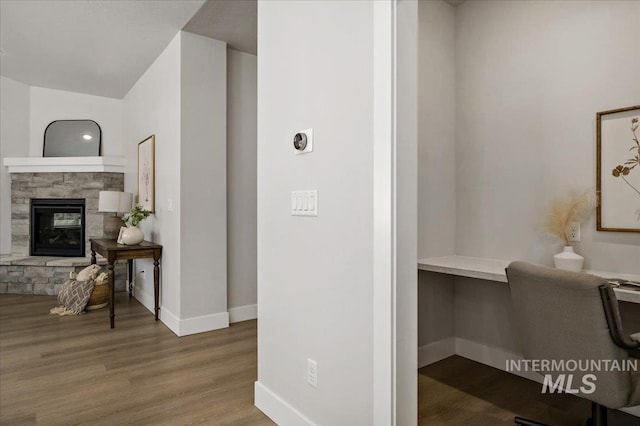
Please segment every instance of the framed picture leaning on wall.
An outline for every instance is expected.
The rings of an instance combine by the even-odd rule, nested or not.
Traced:
[[[606,111],[598,112],[596,117],[597,159],[597,191],[599,199],[597,210],[597,231],[626,232],[640,232],[640,105],[629,107]]]
[[[119,244],[124,244],[123,235],[123,234],[126,229],[126,227],[122,226],[121,228],[120,226],[119,234],[116,241],[118,245]]]
[[[153,213],[155,210],[155,135],[152,135],[147,138],[138,144],[138,204],[142,205],[143,209],[148,209]]]

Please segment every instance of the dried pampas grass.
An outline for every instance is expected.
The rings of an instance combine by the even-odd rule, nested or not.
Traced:
[[[544,232],[563,243],[565,246],[569,245],[569,229],[572,222],[582,222],[589,218],[597,204],[597,197],[595,193],[587,191],[583,192],[573,191],[566,196],[552,200],[548,207],[546,216],[540,226]]]

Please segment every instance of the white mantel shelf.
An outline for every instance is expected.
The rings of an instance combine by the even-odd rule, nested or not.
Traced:
[[[124,173],[126,166],[126,157],[14,157],[4,159],[3,165],[7,167],[9,173],[41,173],[80,172],[103,172]]]
[[[421,259],[418,260],[418,269],[421,270],[446,274],[480,279],[499,282],[507,283],[507,279],[505,269],[511,261],[482,258],[459,256],[449,256]],[[581,272],[598,276],[607,279],[621,279],[636,282],[640,282],[640,275],[597,271],[585,270]],[[636,303],[640,303],[640,291],[631,290],[619,288],[614,288],[618,300]]]

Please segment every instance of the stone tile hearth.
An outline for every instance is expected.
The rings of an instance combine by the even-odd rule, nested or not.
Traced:
[[[1,255],[0,260],[0,294],[5,293],[37,294],[46,295],[57,295],[61,285],[69,279],[70,272],[79,272],[90,264],[90,258],[82,257],[54,257],[10,255]],[[126,287],[126,263],[121,262],[115,264],[115,283],[116,291],[124,291]],[[106,259],[98,258],[96,262],[100,265],[106,265]]]

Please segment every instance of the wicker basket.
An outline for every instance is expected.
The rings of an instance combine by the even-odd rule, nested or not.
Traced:
[[[109,304],[109,286],[107,282],[102,284],[96,284],[90,298],[86,308],[87,311],[99,309],[104,307]]]

